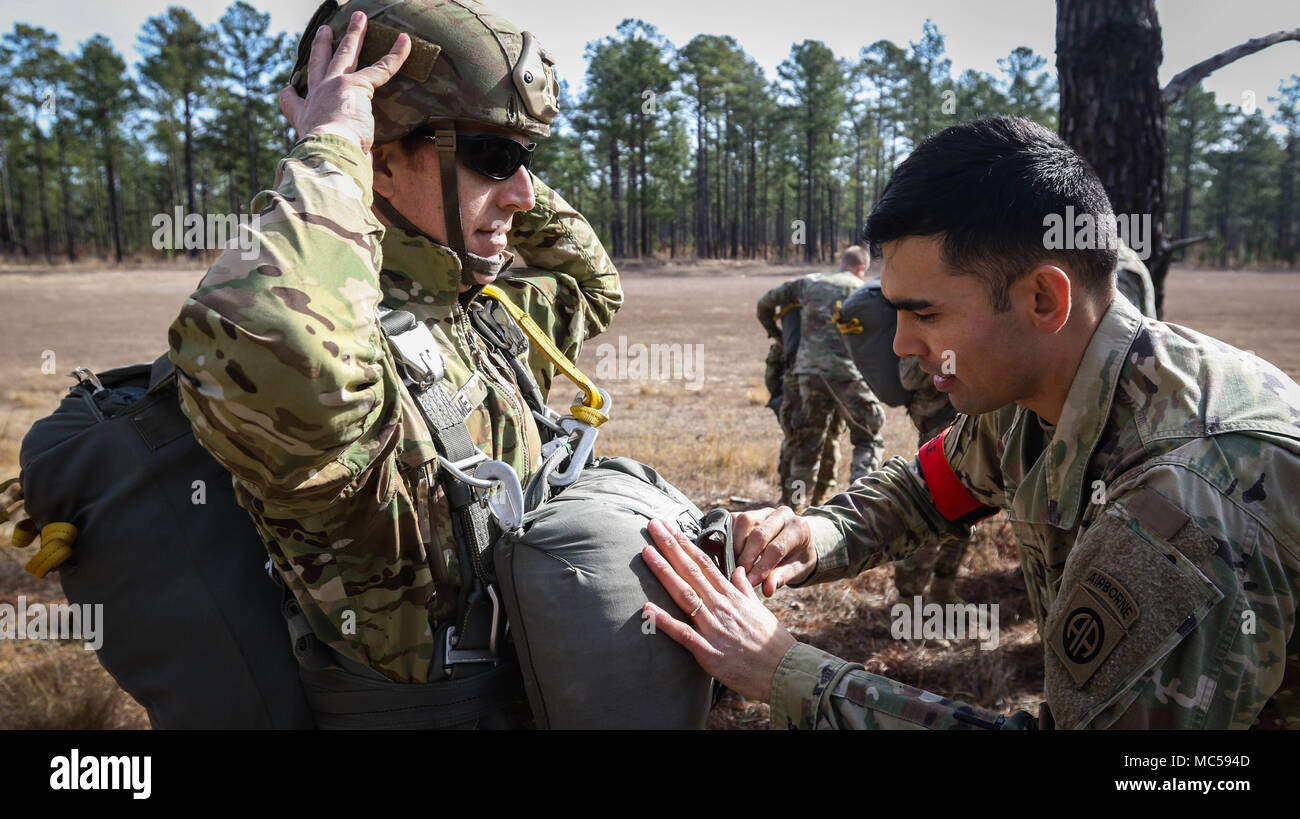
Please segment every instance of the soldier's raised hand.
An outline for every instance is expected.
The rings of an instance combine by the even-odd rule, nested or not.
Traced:
[[[374,120],[371,105],[375,89],[390,80],[412,51],[408,34],[400,34],[387,54],[370,66],[357,71],[357,63],[367,25],[367,16],[362,12],[356,12],[351,17],[346,31],[337,49],[331,55],[332,30],[325,24],[318,29],[313,40],[307,68],[308,88],[305,99],[290,85],[281,90],[279,100],[283,112],[300,137],[315,133],[331,133],[357,143],[365,153],[370,151],[374,137]]]

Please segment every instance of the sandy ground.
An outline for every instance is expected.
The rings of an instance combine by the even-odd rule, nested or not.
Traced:
[[[780,436],[762,381],[767,341],[754,316],[754,302],[764,292],[803,270],[726,263],[629,271],[623,279],[627,302],[607,334],[587,344],[578,364],[613,396],[615,419],[602,430],[599,452],[634,456],[654,466],[701,505],[743,508],[772,503],[779,493],[774,469]],[[195,269],[79,270],[0,269],[0,480],[17,473],[18,447],[30,423],[52,410],[71,382],[66,375],[75,365],[97,370],[154,359],[166,350],[166,328],[203,272]],[[1001,607],[1001,646],[983,652],[969,642],[945,649],[894,640],[888,632],[892,569],[880,569],[849,581],[812,589],[782,591],[767,604],[798,637],[906,682],[1003,711],[1035,707],[1042,696],[1041,650],[1020,585],[1008,527],[998,517],[981,525],[957,588],[969,602],[998,602]],[[1300,275],[1178,270],[1172,272],[1165,319],[1205,332],[1271,360],[1295,378],[1300,372]],[[142,710],[122,694],[86,652],[65,646],[0,640],[0,727],[147,727]],[[63,599],[56,580],[37,581],[21,570],[29,552],[8,548],[9,525],[0,529],[0,601]],[[620,347],[635,354],[637,344],[676,345],[690,367],[655,378],[598,370]],[[767,707],[729,694],[713,714],[713,727],[765,727]],[[901,409],[888,409],[885,436],[890,455],[914,453],[915,434]],[[846,437],[839,481],[846,482],[850,448]],[[551,403],[562,407],[570,388],[560,383]]]

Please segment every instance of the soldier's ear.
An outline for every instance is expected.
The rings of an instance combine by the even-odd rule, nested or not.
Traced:
[[[388,143],[374,146],[371,153],[373,173],[373,188],[374,192],[391,200],[395,190],[394,173],[396,164],[400,162],[401,158],[397,156],[399,143]]]
[[[1056,334],[1065,324],[1072,309],[1072,284],[1067,274],[1058,266],[1048,263],[1044,263],[1037,266],[1013,285],[1013,291],[1018,288],[1022,291],[1019,297],[1024,299],[1028,309],[1028,317],[1035,328],[1048,335]]]

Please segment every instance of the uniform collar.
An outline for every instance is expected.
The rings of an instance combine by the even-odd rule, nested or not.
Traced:
[[[410,303],[434,306],[451,306],[458,300],[462,265],[459,257],[446,246],[395,227],[387,227],[381,246],[383,255],[382,284],[384,301],[391,306],[395,302]],[[513,255],[506,251],[501,276],[505,276],[513,261]]]
[[[1051,441],[1041,457],[1048,501],[1048,523],[1063,529],[1073,529],[1083,508],[1084,484],[1089,462],[1109,419],[1113,400],[1123,376],[1128,352],[1142,326],[1143,316],[1126,299],[1116,296],[1112,301],[1097,327],[1086,349],[1072,383]]]

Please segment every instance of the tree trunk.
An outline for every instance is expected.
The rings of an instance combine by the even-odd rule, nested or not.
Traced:
[[[1278,214],[1277,221],[1277,244],[1279,257],[1285,259],[1290,267],[1294,265],[1296,255],[1292,240],[1292,228],[1295,218],[1294,187],[1297,171],[1297,136],[1288,136],[1286,148],[1286,158],[1283,163],[1280,181]]]
[[[122,245],[119,226],[118,207],[114,164],[113,159],[113,147],[111,137],[105,132],[103,137],[106,175],[106,183],[109,217],[109,226],[114,252],[115,261],[120,264],[123,260]]]
[[[1155,286],[1157,313],[1162,313],[1165,277],[1169,266],[1164,226],[1165,110],[1157,75],[1162,59],[1162,36],[1153,0],[1058,0],[1056,37],[1060,98],[1060,134],[1094,167],[1106,189],[1115,213],[1151,217],[1151,254],[1147,262]]]
[[[708,175],[704,109],[702,99],[696,98],[697,114],[697,145],[696,168],[695,249],[697,258],[704,258],[707,252],[708,220]]]
[[[6,251],[11,254],[15,253],[17,248],[17,232],[14,220],[14,211],[9,172],[10,163],[8,153],[0,155],[0,183],[3,187],[3,198],[6,233]]]
[[[245,82],[245,101],[246,129],[250,188],[248,196],[249,201],[260,190],[257,173],[255,132],[254,123],[252,98],[248,88],[249,83]]]
[[[808,128],[805,133],[806,137],[806,158],[805,171],[807,176],[804,209],[804,218],[810,222],[813,218],[813,179],[815,174],[813,164],[815,133],[812,128]],[[806,262],[811,263],[814,259],[817,231],[814,227],[804,237],[806,241],[804,254]],[[809,111],[809,122],[812,122],[812,115]]]
[[[70,182],[67,171],[66,150],[66,140],[62,120],[56,120],[54,129],[55,133],[59,166],[61,202],[65,231],[67,256],[70,262],[78,261],[75,246],[76,240],[74,221],[72,215],[70,191]]]
[[[1180,195],[1179,238],[1188,238],[1190,234],[1190,218],[1192,187],[1192,149],[1196,127],[1196,122],[1189,122],[1188,136],[1182,159],[1184,172],[1184,184]]]
[[[611,234],[614,257],[621,257],[625,255],[623,226],[623,206],[620,183],[620,172],[617,140],[611,133],[609,141],[609,147],[610,191],[612,207],[612,215]]]
[[[200,213],[196,208],[196,195],[194,179],[193,134],[190,94],[188,90],[183,94],[184,100],[184,113],[185,121],[184,125],[185,139],[184,151],[185,157],[185,182],[187,190],[187,213]],[[197,257],[200,252],[198,248],[189,248],[188,255],[193,258]]]

